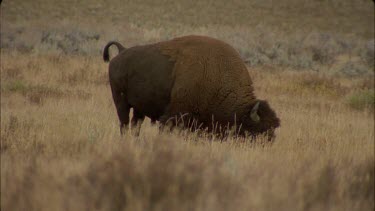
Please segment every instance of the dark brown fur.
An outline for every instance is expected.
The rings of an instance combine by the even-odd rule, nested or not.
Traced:
[[[163,125],[177,115],[185,114],[197,121],[199,125],[212,131],[219,127],[224,128],[228,126],[241,125],[240,135],[247,133],[254,135],[266,132],[273,135],[273,130],[279,126],[279,120],[266,101],[260,101],[256,99],[253,92],[252,83],[246,67],[236,50],[224,42],[209,37],[197,36],[185,36],[168,41],[125,49],[118,43],[114,42],[108,43],[104,50],[103,57],[106,62],[108,58],[108,48],[115,43],[121,52],[111,60],[109,68],[110,83],[114,100],[121,124],[121,128],[125,128],[129,123],[129,109],[134,108],[132,124],[140,124],[146,115],[154,121],[158,120]],[[260,122],[254,122],[250,117],[250,112],[256,102],[260,102],[258,112]]]

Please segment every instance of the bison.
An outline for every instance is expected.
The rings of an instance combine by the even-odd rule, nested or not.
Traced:
[[[129,110],[133,108],[132,126],[136,126],[136,134],[139,133],[140,126],[146,116],[150,118],[152,122],[159,121],[161,125],[165,125],[172,119],[182,114],[186,114],[195,124],[214,132],[222,133],[223,130],[237,126],[237,134],[254,136],[266,133],[271,141],[274,136],[274,130],[281,124],[279,119],[266,101],[256,99],[253,89],[252,82],[247,69],[239,54],[234,48],[222,41],[208,37],[191,35],[151,44],[126,48],[119,43],[112,41],[105,46],[103,54],[104,61],[109,62],[109,47],[113,45],[117,46],[119,53],[109,63],[109,80],[114,102],[120,122],[120,128],[121,134],[129,126]]]

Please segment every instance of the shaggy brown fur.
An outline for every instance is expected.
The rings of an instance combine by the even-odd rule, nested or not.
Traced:
[[[134,117],[132,123],[136,124],[146,116],[165,124],[172,118],[180,114],[188,114],[203,127],[213,131],[215,126],[223,127],[237,125],[241,125],[240,135],[248,132],[253,135],[266,132],[273,134],[273,130],[279,126],[279,120],[266,101],[260,101],[256,99],[253,92],[252,83],[246,67],[236,50],[229,45],[216,39],[202,36],[185,36],[168,41],[142,46],[138,46],[123,50],[111,61],[109,69],[110,82],[114,99],[121,123],[121,127],[125,127],[129,122],[129,108],[134,107]],[[256,102],[260,102],[258,112],[260,122],[254,122],[250,117],[250,112]],[[104,61],[108,56],[108,49],[111,44],[110,42],[104,50]]]

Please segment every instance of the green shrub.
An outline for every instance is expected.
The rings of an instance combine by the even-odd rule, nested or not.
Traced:
[[[2,87],[2,91],[20,92],[25,92],[27,90],[27,86],[23,81],[19,80],[15,80],[13,81],[12,81],[8,83],[7,83],[3,86]]]
[[[371,110],[374,110],[375,102],[375,93],[374,89],[369,89],[371,90],[363,90],[359,92],[357,92],[353,94],[348,97],[348,102],[349,106],[353,108],[358,110],[362,110],[367,108]]]

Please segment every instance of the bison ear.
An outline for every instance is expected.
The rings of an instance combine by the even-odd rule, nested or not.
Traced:
[[[260,120],[260,116],[259,118],[258,111],[260,102],[258,100],[257,104],[256,102],[250,113],[250,117],[252,121],[257,122],[261,121]]]

